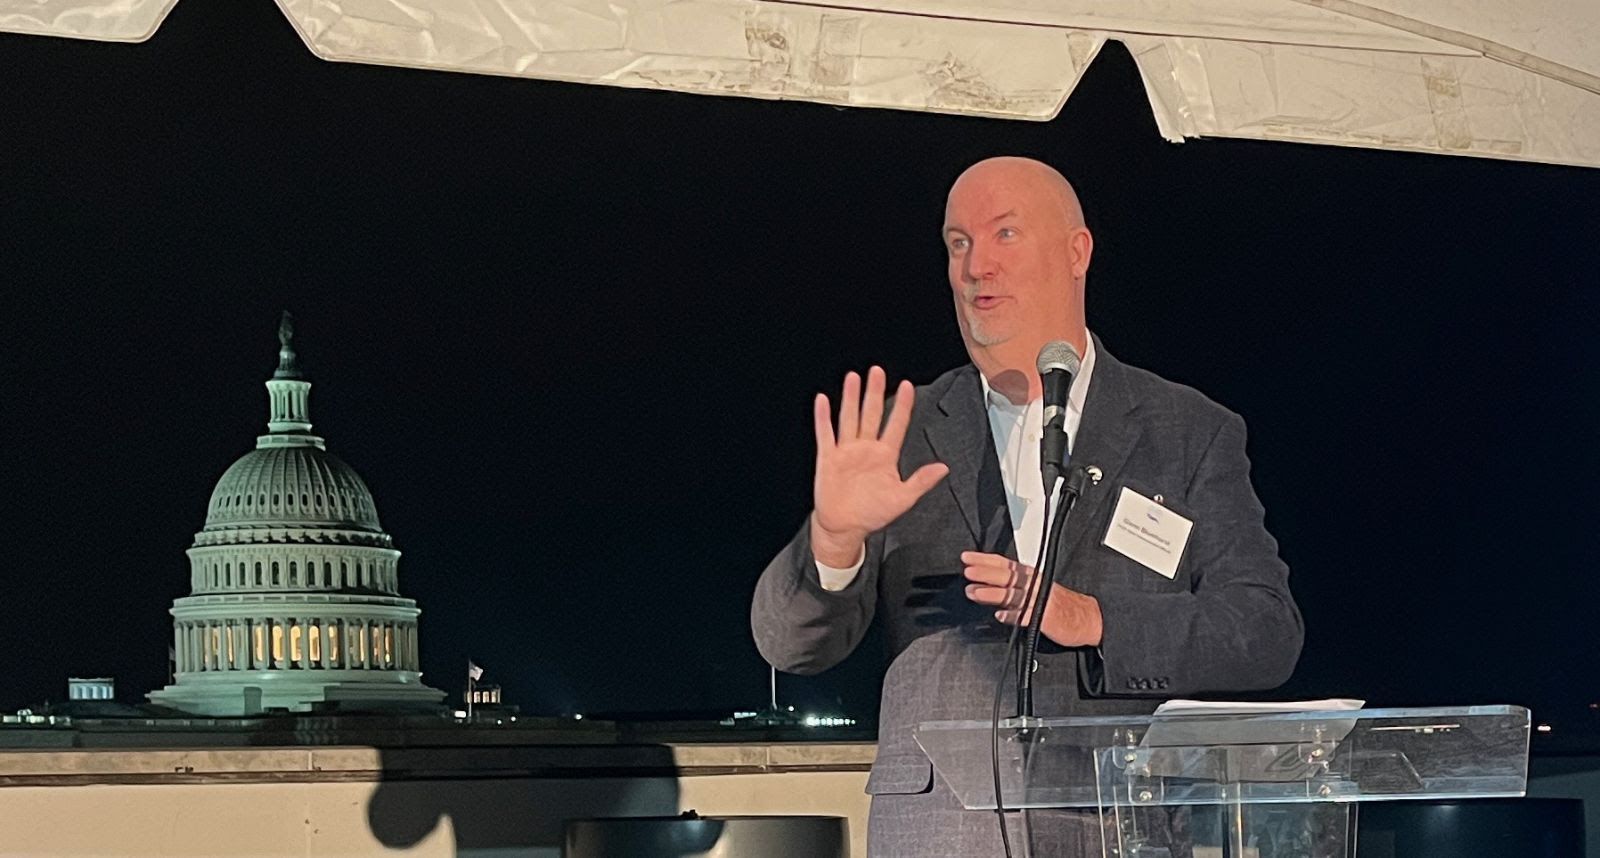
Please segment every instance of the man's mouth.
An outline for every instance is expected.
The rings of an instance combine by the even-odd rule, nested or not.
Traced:
[[[999,304],[1004,299],[1000,296],[990,295],[979,295],[972,300],[972,304],[977,308],[981,310],[986,310],[991,309]]]

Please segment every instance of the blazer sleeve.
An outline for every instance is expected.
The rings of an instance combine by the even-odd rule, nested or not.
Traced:
[[[1097,595],[1104,620],[1101,647],[1078,652],[1085,691],[1095,696],[1146,696],[1167,698],[1190,694],[1266,690],[1282,684],[1292,673],[1303,645],[1304,623],[1288,587],[1288,567],[1278,556],[1276,540],[1265,530],[1264,510],[1250,483],[1244,420],[1229,412],[1204,452],[1184,502],[1195,518],[1185,560],[1192,573],[1188,592],[1164,593],[1117,591]]]
[[[883,538],[880,532],[868,537],[864,562],[854,580],[841,591],[829,591],[822,588],[809,540],[809,516],[792,541],[770,562],[758,581],[751,609],[752,630],[758,650],[773,667],[786,672],[805,675],[816,674],[843,661],[862,640],[874,617]]]

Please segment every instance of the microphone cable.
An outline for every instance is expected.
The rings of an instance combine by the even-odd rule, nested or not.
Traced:
[[[995,810],[999,824],[1005,858],[1014,858],[1006,822],[1000,762],[1000,713],[1005,690],[1007,673],[1012,661],[1018,654],[1018,643],[1022,638],[1022,624],[1013,625],[1007,641],[1005,653],[996,683],[991,718],[991,766],[994,786]],[[1025,610],[1038,596],[1038,586],[1042,579],[1039,570],[1043,567],[1050,542],[1051,496],[1055,494],[1054,489],[1046,495],[1046,531],[1042,536],[1032,578],[1030,579],[1023,603],[1017,610]],[[1021,683],[1021,670],[1030,669],[1019,664],[1018,682]],[[1028,855],[1029,845],[1024,842],[1024,855]],[[1024,822],[1026,825],[1026,814],[1024,810]]]

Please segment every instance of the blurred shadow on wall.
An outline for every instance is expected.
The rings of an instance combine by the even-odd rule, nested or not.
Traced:
[[[561,854],[566,821],[573,819],[674,816],[680,811],[677,772],[669,747],[657,745],[544,747],[405,748],[382,751],[382,778],[368,805],[368,823],[375,838],[389,848],[405,849],[424,841],[448,817],[454,833],[455,855],[465,858],[555,858]]]

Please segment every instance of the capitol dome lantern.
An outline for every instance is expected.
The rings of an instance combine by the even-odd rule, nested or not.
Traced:
[[[421,684],[416,603],[399,595],[398,551],[382,529],[371,493],[354,469],[327,451],[324,439],[310,433],[309,383],[299,371],[290,316],[285,312],[279,333],[279,365],[267,385],[270,411],[267,433],[221,476],[211,496],[204,526],[189,549],[190,593],[173,604],[175,669],[173,683],[148,695],[151,702],[201,716],[248,716],[269,710],[437,708],[445,693]]]

